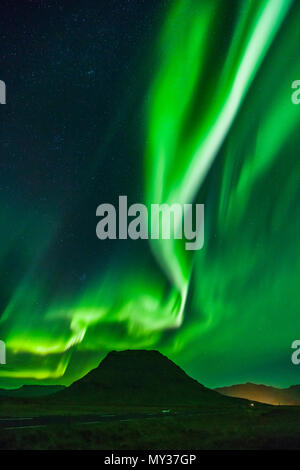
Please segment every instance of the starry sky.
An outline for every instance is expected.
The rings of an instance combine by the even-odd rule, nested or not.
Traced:
[[[279,386],[300,383],[299,369],[291,363],[291,343],[300,336],[299,193],[299,107],[291,103],[291,83],[300,77],[299,42],[300,3],[290,0],[199,0],[109,0],[92,0],[65,2],[58,0],[25,0],[21,2],[2,1],[0,8],[0,77],[7,85],[7,105],[0,105],[0,224],[1,230],[0,337],[7,346],[7,365],[0,365],[0,388],[39,383],[68,385],[89,371],[111,350],[134,348],[158,349],[207,386],[222,386],[249,381]],[[99,240],[96,236],[96,207],[105,202],[117,205],[119,195],[127,195],[130,203],[205,203],[205,246],[198,252],[185,252],[182,240]]]

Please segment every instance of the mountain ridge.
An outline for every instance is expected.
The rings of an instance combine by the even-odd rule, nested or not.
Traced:
[[[231,398],[223,396],[217,392],[207,388],[194,379],[190,377],[176,364],[158,351],[152,350],[127,350],[123,351],[111,351],[100,363],[97,368],[90,371],[87,375],[75,382],[66,389],[55,394],[55,400],[60,401],[70,401],[78,403],[91,402],[101,405],[126,405],[130,406],[141,405],[191,405],[222,406],[233,403]]]
[[[246,383],[233,385],[231,386],[214,388],[214,390],[223,395],[235,398],[241,398],[255,401],[268,404],[277,405],[300,406],[300,385],[292,385],[287,388],[279,388],[262,384],[258,384],[247,382]]]
[[[46,396],[54,394],[65,389],[65,386],[61,385],[24,385],[20,387],[13,389],[6,389],[0,388],[0,396],[6,397],[10,397],[29,398]]]

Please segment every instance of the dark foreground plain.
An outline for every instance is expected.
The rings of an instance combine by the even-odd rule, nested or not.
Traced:
[[[174,410],[167,412],[156,410],[117,410],[115,414],[112,409],[103,419],[103,413],[97,415],[93,414],[88,415],[45,417],[41,420],[18,420],[14,421],[10,418],[5,422],[2,417],[0,428],[0,448],[9,450],[36,449],[46,450],[67,449],[132,450],[195,449],[199,450],[236,449],[300,449],[300,407],[282,407],[262,406],[256,405],[245,408],[228,410],[224,411],[218,410],[200,411],[196,409]]]

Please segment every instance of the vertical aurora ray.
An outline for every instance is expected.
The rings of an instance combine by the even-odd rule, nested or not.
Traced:
[[[195,110],[195,103],[203,101],[208,88],[202,77],[210,34],[223,10],[221,2],[204,1],[199,3],[178,1],[171,11],[161,38],[161,50],[162,62],[152,93],[150,115],[150,148],[147,157],[146,175],[148,194],[148,203],[155,202],[172,204],[178,202],[182,204],[192,202],[199,191],[207,173],[223,142],[243,101],[244,97],[292,2],[283,0],[278,2],[262,1],[254,3],[250,1],[241,3],[237,13],[238,23],[222,67],[218,72],[212,89],[210,89],[211,101],[207,100],[205,112]],[[191,270],[191,261],[173,240],[152,241],[153,250],[166,273],[180,293],[182,299],[177,325],[181,324]],[[193,123],[189,122],[190,115],[193,111]]]
[[[53,229],[45,238],[43,229],[37,231],[33,243],[29,243],[22,259],[22,276],[15,280],[14,289],[5,306],[0,320],[1,336],[5,337],[11,364],[0,370],[0,378],[25,382],[39,380],[69,383],[85,373],[110,349],[156,348],[167,354],[205,384],[215,386],[250,380],[281,385],[298,382],[285,366],[289,360],[289,348],[298,324],[300,333],[298,282],[300,270],[297,260],[300,251],[299,184],[300,171],[297,154],[300,142],[297,132],[300,108],[291,104],[290,83],[299,77],[298,29],[300,5],[289,0],[249,0],[229,3],[216,0],[191,1],[176,0],[171,3],[158,39],[152,38],[156,61],[146,105],[147,117],[145,124],[144,203],[205,203],[205,246],[200,252],[186,252],[181,240],[153,240],[130,250],[130,257],[114,255],[108,268],[95,270],[87,283],[79,291],[64,292],[57,277],[55,264],[48,269],[58,229]],[[2,266],[14,240],[8,236],[0,249],[0,262]],[[30,222],[21,217],[20,232]],[[5,228],[5,212],[0,221]],[[97,168],[97,160],[90,167]]]

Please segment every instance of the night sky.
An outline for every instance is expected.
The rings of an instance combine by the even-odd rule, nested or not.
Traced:
[[[221,386],[248,381],[280,386],[300,383],[300,368],[291,364],[291,343],[300,337],[299,149],[300,145],[299,123],[300,107],[291,103],[291,83],[300,77],[300,2],[287,0],[228,1],[214,0],[95,0],[75,1],[25,0],[21,2],[0,2],[0,77],[7,85],[7,105],[0,105],[0,231],[0,337],[7,345],[7,365],[0,365],[0,387],[39,383],[68,385],[95,367],[108,351],[133,348],[159,349],[206,386]],[[205,246],[198,252],[185,252],[183,241],[110,240],[101,242],[96,236],[96,207],[105,202],[117,205],[119,195],[127,195],[130,203],[205,203]]]

